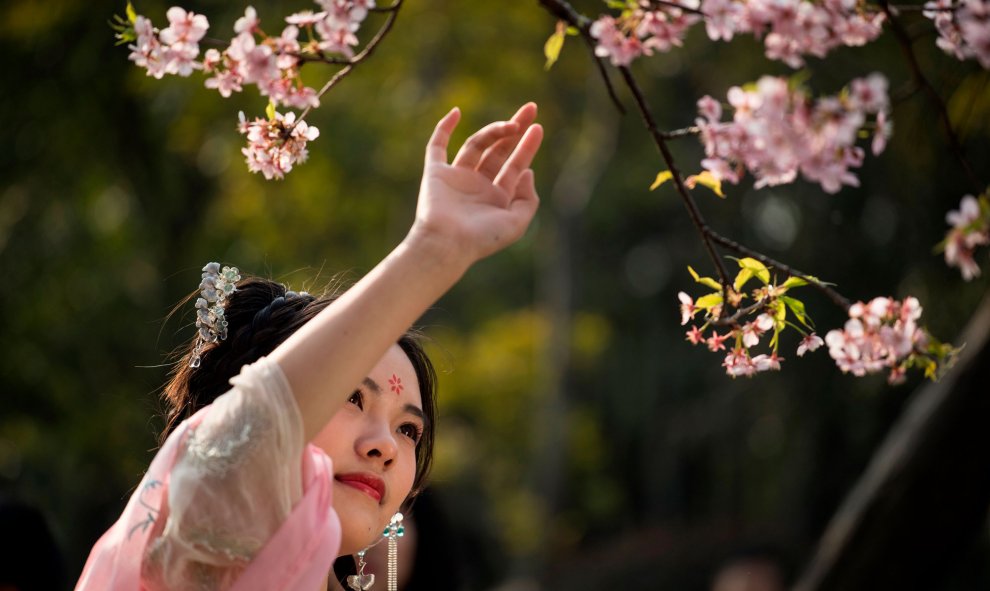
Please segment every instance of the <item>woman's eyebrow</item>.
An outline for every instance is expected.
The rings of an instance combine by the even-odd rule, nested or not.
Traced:
[[[407,404],[402,408],[405,412],[413,415],[421,420],[425,423],[429,422],[424,413],[422,409],[412,404]]]
[[[381,388],[378,383],[369,377],[364,377],[363,384],[376,394],[381,394]]]

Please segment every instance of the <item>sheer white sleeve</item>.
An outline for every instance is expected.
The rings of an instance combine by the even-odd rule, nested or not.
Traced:
[[[143,581],[152,589],[225,589],[230,587],[251,560],[284,521],[302,495],[301,463],[304,446],[301,416],[285,376],[276,363],[264,358],[242,370],[231,382],[233,388],[216,400],[182,443],[168,482],[167,517],[160,535],[149,542],[142,568]]]

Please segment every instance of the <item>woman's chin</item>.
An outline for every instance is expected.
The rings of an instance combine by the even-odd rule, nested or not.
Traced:
[[[339,554],[342,556],[347,555],[353,555],[377,542],[381,532],[378,528],[371,526],[366,526],[362,527],[357,524],[350,524],[344,523],[342,518],[342,536]]]

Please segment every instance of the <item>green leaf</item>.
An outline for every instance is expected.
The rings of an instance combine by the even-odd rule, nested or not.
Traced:
[[[723,299],[721,293],[712,293],[701,297],[695,302],[695,306],[700,309],[709,309],[722,303]]]
[[[698,174],[689,176],[685,181],[685,186],[692,189],[698,184],[700,184],[710,189],[718,196],[723,199],[726,197],[721,188],[721,181],[717,178],[709,171],[705,170]]]
[[[617,10],[625,10],[628,6],[628,2],[621,0],[607,0],[606,4],[609,8]]]
[[[136,22],[137,14],[132,4],[129,0],[126,7],[126,14],[129,22],[133,25]]]
[[[806,327],[810,329],[814,329],[813,323],[806,313],[804,302],[789,296],[781,296],[778,300],[783,302],[791,311],[800,322]]]
[[[576,36],[580,35],[580,30],[577,28],[572,26],[568,26],[565,30],[566,34],[570,36]]]
[[[789,289],[808,285],[807,281],[799,277],[791,276],[779,287],[786,290]]]
[[[769,284],[770,280],[770,273],[768,268],[762,263],[754,258],[745,257],[737,261],[741,268],[752,270],[753,275],[760,279],[765,284]]]
[[[666,170],[657,174],[656,178],[650,188],[651,192],[667,181],[672,179],[673,175],[670,170]]]
[[[265,112],[267,117],[268,117],[269,121],[274,121],[276,112],[274,102],[270,100],[266,108]]]
[[[556,31],[549,37],[544,46],[544,53],[546,57],[545,70],[549,71],[559,57],[565,40],[565,30],[564,22],[558,22]]]
[[[754,275],[753,271],[747,268],[743,268],[737,275],[734,281],[733,285],[733,289],[738,292]]]
[[[778,328],[782,328],[786,321],[787,307],[779,300],[773,302],[768,306],[772,312],[771,316],[775,319],[775,324]]]
[[[700,277],[698,273],[690,266],[688,266],[689,273],[690,273],[696,282],[716,290],[721,291],[723,286],[717,281],[712,278],[708,277]]]

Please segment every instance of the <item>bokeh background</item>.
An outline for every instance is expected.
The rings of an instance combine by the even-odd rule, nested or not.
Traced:
[[[226,101],[202,87],[202,78],[154,80],[128,62],[106,22],[125,5],[108,1],[36,0],[5,2],[0,9],[0,117],[7,137],[0,169],[0,495],[36,506],[50,527],[62,558],[62,586],[72,586],[95,539],[113,522],[155,450],[169,352],[193,336],[191,308],[165,319],[173,305],[196,287],[202,264],[216,259],[303,289],[317,290],[340,271],[359,278],[401,240],[412,219],[425,142],[436,120],[454,104],[466,114],[455,139],[533,99],[548,136],[535,166],[543,206],[528,236],[507,251],[477,266],[421,320],[441,375],[441,421],[431,501],[445,532],[433,548],[448,555],[451,578],[467,589],[707,589],[728,557],[761,554],[777,564],[789,582],[801,572],[830,518],[920,383],[919,375],[893,388],[881,376],[859,379],[839,373],[824,351],[797,359],[793,334],[784,339],[784,371],[751,379],[729,379],[716,356],[685,343],[677,309],[677,291],[697,292],[685,266],[713,272],[673,189],[647,190],[662,164],[634,111],[622,117],[613,108],[581,42],[569,37],[559,62],[546,73],[542,48],[555,23],[535,1],[408,0],[389,38],[309,118],[321,131],[308,160],[279,183],[246,172],[235,127],[238,110],[261,115],[266,101],[250,91]],[[882,70],[892,82],[895,133],[886,154],[865,158],[860,186],[830,196],[807,182],[756,191],[748,183],[728,187],[725,201],[699,189],[699,204],[715,229],[835,284],[851,300],[912,294],[922,299],[929,328],[945,340],[955,340],[988,289],[986,276],[967,284],[932,251],[946,231],[944,216],[970,190],[924,95],[913,91],[903,58],[888,32],[878,42],[808,62],[811,87],[832,94],[854,77]],[[696,26],[682,50],[639,61],[633,67],[663,128],[691,125],[696,98],[789,69],[766,59],[751,37],[713,45]],[[923,67],[945,99],[971,159],[987,181],[990,146],[990,74],[936,51],[931,22],[906,15]],[[990,587],[990,542],[985,513],[932,588],[958,590]],[[183,4],[210,17],[212,36],[227,38],[243,6],[218,0]],[[304,0],[254,1],[264,27],[274,33],[282,16],[313,6]],[[804,299],[822,333],[842,323],[842,312],[810,290]],[[682,170],[697,171],[702,149],[689,137],[672,145]],[[161,24],[169,2],[142,0],[136,9]],[[332,71],[313,64],[303,74],[317,88]],[[582,0],[575,6],[593,16],[605,10],[598,0]],[[15,546],[27,533],[7,528],[1,536]],[[365,40],[382,17],[372,16],[361,33]]]

